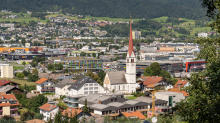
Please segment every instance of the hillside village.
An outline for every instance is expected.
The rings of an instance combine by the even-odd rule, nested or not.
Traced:
[[[190,95],[183,89],[190,86],[191,73],[196,73],[206,69],[206,60],[196,60],[201,48],[199,44],[184,42],[178,37],[172,37],[168,38],[158,37],[150,38],[141,36],[141,30],[132,30],[133,21],[120,21],[116,22],[110,21],[88,20],[77,20],[69,19],[64,16],[48,17],[48,23],[30,21],[28,25],[20,25],[17,23],[0,23],[0,55],[1,59],[0,63],[0,93],[1,100],[0,109],[0,117],[5,118],[13,119],[17,122],[34,123],[32,122],[40,123],[60,121],[61,122],[104,123],[109,121],[138,122],[151,122],[151,118],[157,116],[161,116],[166,114],[171,115],[175,111],[175,107],[181,100],[185,99]],[[127,37],[108,36],[109,34],[107,30],[103,30],[99,27],[110,25],[119,24],[118,23],[129,25]],[[206,38],[210,36],[218,35],[216,32],[199,32],[197,36]],[[178,27],[166,26],[168,30],[176,30]],[[17,18],[10,16],[5,16],[5,18]],[[11,13],[5,10],[1,12]]]

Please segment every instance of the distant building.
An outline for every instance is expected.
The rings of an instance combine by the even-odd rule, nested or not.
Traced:
[[[133,39],[141,40],[140,39],[141,35],[141,31],[134,30],[136,31],[132,31],[132,35]]]
[[[203,38],[207,38],[208,37],[208,33],[205,33],[201,32],[203,33],[198,33],[198,37]]]
[[[13,78],[13,66],[11,66],[8,64],[0,64],[0,77],[3,78]]]

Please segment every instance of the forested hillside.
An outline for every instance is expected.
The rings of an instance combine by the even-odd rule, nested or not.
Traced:
[[[44,11],[58,11],[64,13],[66,12],[74,14],[89,15],[99,17],[114,17],[129,18],[131,12],[133,18],[154,18],[164,16],[168,16],[177,18],[182,17],[192,19],[199,19],[204,18],[206,14],[206,10],[201,7],[201,0],[1,0],[0,9],[7,9],[14,12],[29,11],[41,12]]]

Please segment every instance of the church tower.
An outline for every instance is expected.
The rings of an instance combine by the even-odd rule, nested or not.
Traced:
[[[133,45],[132,31],[132,27],[131,20],[130,21],[130,30],[129,43],[127,55],[126,60],[126,79],[128,84],[136,84],[136,59],[134,50]]]

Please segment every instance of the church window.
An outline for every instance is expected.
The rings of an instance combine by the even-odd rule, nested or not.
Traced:
[[[123,85],[123,90],[125,90],[125,85]]]
[[[116,86],[114,86],[114,91],[116,91]]]
[[[127,62],[129,62],[129,59],[127,59]]]
[[[134,59],[131,59],[131,62],[134,62]]]
[[[119,91],[120,89],[120,84],[119,86]]]

